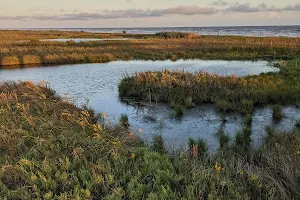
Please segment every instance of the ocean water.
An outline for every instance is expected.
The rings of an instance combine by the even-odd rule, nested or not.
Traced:
[[[100,33],[98,32],[105,33],[121,33],[125,30],[127,33],[144,34],[154,34],[160,32],[170,31],[175,32],[187,32],[196,33],[202,35],[214,35],[245,36],[256,36],[260,37],[264,36],[289,37],[300,37],[300,25],[298,26],[245,26],[211,27],[171,27],[149,28],[59,28],[55,29],[51,28],[35,29],[28,29],[31,30],[57,30],[78,31],[82,31]]]

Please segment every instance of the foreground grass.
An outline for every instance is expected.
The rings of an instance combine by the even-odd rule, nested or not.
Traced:
[[[254,76],[239,78],[235,76],[227,77],[223,77],[202,72],[196,73],[190,73],[181,71],[173,72],[165,70],[161,72],[141,72],[132,77],[127,77],[122,80],[119,86],[119,91],[120,97],[127,98],[135,98],[139,100],[146,101],[152,100],[153,101],[170,103],[171,106],[181,105],[187,107],[204,103],[215,103],[218,109],[223,112],[239,111],[243,114],[252,113],[253,107],[258,105],[275,104],[297,104],[300,100],[300,59],[296,59],[289,61],[282,61],[277,64],[281,71],[278,73],[270,73]]]
[[[151,60],[161,60],[170,59],[174,60],[181,59],[212,59],[239,60],[276,59],[289,59],[300,54],[300,38],[266,37],[259,38],[255,37],[219,36],[201,36],[192,34],[176,33],[159,33],[155,35],[125,34],[114,34],[56,31],[0,31],[0,66],[24,65],[29,64],[59,64],[82,63],[100,63],[118,60],[132,60],[136,59]],[[69,43],[55,42],[40,42],[39,39],[53,39],[55,38],[132,38],[140,40],[116,41],[98,41],[79,43],[67,42]]]
[[[39,87],[29,82],[21,83],[5,83],[0,86],[0,191],[0,199],[171,199],[294,199],[299,197],[300,132],[296,131],[286,134],[279,134],[271,131],[263,146],[257,150],[250,149],[249,130],[249,119],[246,124],[245,130],[238,135],[231,145],[223,132],[220,142],[222,142],[220,151],[213,156],[209,156],[203,140],[195,141],[191,140],[186,152],[179,152],[170,157],[164,149],[162,138],[157,136],[150,152],[147,146],[143,146],[135,134],[119,126],[110,126],[104,113],[97,123],[98,117],[90,110],[80,109],[61,99],[43,83]]]

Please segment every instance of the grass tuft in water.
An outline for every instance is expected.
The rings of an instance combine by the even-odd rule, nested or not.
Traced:
[[[273,117],[273,120],[278,122],[282,120],[280,119],[282,119],[284,115],[283,114],[282,107],[280,105],[276,104],[277,105],[272,106],[272,110],[273,114],[272,113]]]
[[[248,114],[245,116],[244,123],[246,127],[251,127],[252,126],[253,116],[251,114]]]
[[[180,104],[176,104],[174,108],[175,114],[177,116],[182,116],[184,114],[185,108],[184,106]]]
[[[126,114],[122,114],[119,121],[120,121],[120,122],[123,126],[128,128],[130,126],[128,116]]]
[[[232,112],[234,110],[234,106],[233,103],[229,102],[225,100],[217,100],[216,103],[216,107],[218,111],[224,114]]]

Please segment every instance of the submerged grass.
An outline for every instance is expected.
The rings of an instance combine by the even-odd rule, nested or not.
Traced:
[[[251,114],[255,105],[278,104],[284,105],[289,104],[298,104],[300,97],[300,67],[299,63],[300,59],[297,58],[289,61],[279,62],[276,66],[280,68],[280,73],[270,73],[253,76],[243,77],[238,77],[234,76],[224,77],[204,72],[192,73],[181,71],[172,71],[165,70],[158,72],[140,72],[131,77],[125,77],[119,85],[119,93],[120,97],[132,97],[144,101],[149,101],[148,91],[150,90],[153,95],[152,100],[158,102],[164,102],[174,104],[185,105],[187,96],[196,105],[207,103],[215,103],[218,110],[223,113],[237,111],[243,114]]]
[[[266,37],[248,37],[226,36],[205,36],[183,33],[159,33],[155,35],[131,34],[114,34],[59,31],[0,31],[0,66],[35,64],[57,64],[80,63],[100,63],[118,60],[132,60],[136,59],[151,60],[164,60],[168,59],[172,60],[183,59],[212,59],[235,60],[251,60],[264,59],[268,60],[279,59],[289,59],[300,54],[300,38]],[[78,43],[70,42],[66,43],[60,42],[41,42],[40,39],[54,39],[57,38],[124,38],[141,39],[139,40],[115,41],[95,41]]]
[[[4,83],[0,85],[0,199],[173,199],[295,199],[299,197],[300,157],[300,131],[295,131],[288,134],[276,134],[256,151],[250,151],[249,155],[245,156],[237,151],[220,149],[215,155],[207,155],[207,146],[203,140],[191,141],[191,148],[186,152],[179,152],[171,157],[166,153],[161,136],[157,136],[152,146],[153,151],[140,143],[136,134],[121,126],[114,126],[106,124],[106,115],[102,113],[102,122],[99,123],[97,115],[91,110],[80,109],[56,96],[54,91],[48,88],[46,84],[38,86],[30,82]],[[242,146],[249,140],[237,139],[237,143]],[[248,130],[244,130],[240,138],[248,138]]]

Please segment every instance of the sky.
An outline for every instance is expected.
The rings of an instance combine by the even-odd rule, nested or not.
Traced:
[[[300,0],[266,0],[262,1],[256,0],[155,0],[0,0],[0,28],[112,28],[135,27],[182,27],[205,26],[237,26],[282,25],[300,25]]]

